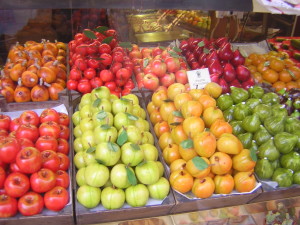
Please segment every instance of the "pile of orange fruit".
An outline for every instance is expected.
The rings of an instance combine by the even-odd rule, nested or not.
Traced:
[[[245,66],[247,66],[256,82],[265,82],[270,84],[278,91],[284,88],[288,90],[292,88],[300,88],[300,68],[296,65],[295,61],[289,58],[287,54],[280,52],[271,51],[266,54],[262,54],[252,53],[246,58],[245,62]]]

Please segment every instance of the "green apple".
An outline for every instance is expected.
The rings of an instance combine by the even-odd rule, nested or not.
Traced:
[[[154,138],[152,134],[148,131],[143,131],[141,134],[141,141],[140,139],[141,144],[145,144],[148,143],[154,145]]]
[[[135,144],[141,143],[140,142],[142,138],[141,133],[141,132],[138,127],[137,127],[133,125],[127,125],[129,126],[122,127],[118,132],[118,136],[120,136],[124,130],[125,132],[126,130],[127,136],[127,141],[125,142],[131,142]]]
[[[139,98],[134,94],[131,93],[126,95],[121,97],[127,99],[131,101],[133,105],[139,105]]]
[[[79,169],[76,174],[76,182],[78,186],[82,186],[86,184],[85,179],[85,171],[86,167],[83,167]]]
[[[144,144],[140,146],[142,150],[144,153],[144,159],[147,161],[157,161],[158,157],[158,150],[154,145],[146,143],[147,144]]]
[[[109,174],[109,169],[105,166],[101,164],[97,163],[91,163],[86,167],[85,174],[85,180],[87,184],[93,187],[102,187],[108,180],[110,175]]]
[[[81,120],[79,124],[81,131],[84,132],[88,130],[93,130],[94,128],[94,123],[92,118],[90,117],[85,118],[81,119]]]
[[[81,129],[79,124],[76,126],[75,127],[73,131],[73,133],[76,138],[81,137],[83,133]]]
[[[91,147],[95,147],[96,143],[95,144],[94,132],[92,130],[88,130],[84,132],[81,137],[81,141],[84,149],[85,150],[89,149]]]
[[[164,173],[164,168],[163,164],[159,161],[155,161],[159,169],[159,176],[162,177]]]
[[[162,177],[155,183],[147,186],[150,194],[150,197],[155,199],[159,199],[161,200],[168,196],[170,190],[170,186],[169,181],[164,177]]]
[[[132,110],[132,114],[138,117],[140,117],[141,112],[142,108],[138,105],[133,105]]]
[[[123,144],[121,148],[121,159],[124,164],[132,166],[135,166],[142,162],[144,159],[144,153],[140,146],[131,142],[126,142],[128,143]]]
[[[93,103],[97,98],[103,99],[106,98],[104,99],[109,99],[111,94],[110,95],[110,90],[105,86],[101,86],[97,88],[96,88],[91,91],[91,99]]]
[[[72,117],[72,121],[75,127],[76,126],[79,124],[81,117],[80,118],[80,113],[81,112],[77,111],[73,113]]]
[[[111,94],[109,99],[111,103],[114,103],[112,102],[116,100],[119,99],[116,95],[112,94]]]
[[[79,111],[80,113],[80,117],[81,119],[89,117],[91,118],[93,114],[92,110],[92,106],[90,105],[84,105]]]
[[[145,109],[141,108],[140,112],[140,116],[142,119],[146,119],[146,113]]]
[[[102,142],[108,142],[108,141],[112,142],[116,142],[118,134],[118,132],[116,128],[112,126],[106,125],[100,125],[102,126],[97,126],[94,130],[94,135],[96,144],[98,144]]]
[[[87,208],[93,208],[99,205],[101,198],[101,192],[100,188],[90,186],[86,185],[84,185],[78,188],[76,195],[78,202]]]
[[[139,181],[143,184],[147,185],[155,183],[159,180],[160,176],[160,171],[156,161],[146,161],[141,163],[135,167],[135,173]]]
[[[115,127],[119,130],[124,126],[133,125],[134,125],[135,121],[139,118],[137,118],[134,116],[130,116],[126,113],[122,112],[117,113],[114,117],[114,123],[113,123]]]
[[[134,174],[134,170],[129,166],[124,165],[126,164],[120,163],[113,166],[113,168],[111,170],[110,179],[112,184],[118,188],[126,188],[130,186],[132,184],[130,184],[127,172],[128,169],[132,171],[133,175]]]
[[[112,126],[114,121],[114,118],[112,114],[113,113],[102,111],[98,112],[95,112],[92,117],[94,124],[95,127],[100,125],[104,125],[104,124]]]
[[[93,113],[103,111],[107,112],[111,112],[112,109],[111,102],[107,99],[104,98],[100,99],[101,98],[97,99],[92,103],[92,111]]]
[[[127,99],[121,98],[122,99],[118,99],[114,101],[113,100],[112,107],[112,113],[115,115],[120,112],[123,112],[132,113],[133,107],[133,105],[131,101]]]
[[[134,125],[139,128],[140,131],[149,131],[149,124],[144,122],[146,121],[145,120],[139,117],[137,118],[139,119],[135,121]]]
[[[126,201],[130,206],[135,207],[141,207],[146,205],[149,199],[149,191],[147,187],[143,184],[136,184],[138,185],[131,186],[126,189],[125,192]]]
[[[109,209],[118,209],[122,207],[124,205],[125,201],[125,193],[122,189],[113,187],[106,187],[102,190],[101,195],[101,202],[104,208]]]
[[[73,147],[75,152],[85,151],[84,150],[81,140],[81,137],[79,137],[75,139],[73,143]]]
[[[78,169],[88,166],[88,165],[96,162],[95,158],[95,154],[93,153],[88,153],[85,151],[81,151],[77,153],[76,153],[74,157],[74,163],[77,169]]]
[[[95,156],[96,160],[98,160],[106,166],[112,166],[116,164],[119,160],[121,156],[121,152],[120,147],[116,144],[112,142],[102,142],[96,146]]]
[[[81,98],[78,108],[79,108],[79,110],[85,105],[91,105],[92,101],[91,97],[91,93],[86,93],[88,94],[84,94]]]

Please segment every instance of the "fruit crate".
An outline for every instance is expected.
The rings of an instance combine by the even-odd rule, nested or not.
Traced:
[[[246,204],[261,194],[262,192],[261,184],[258,181],[257,184],[253,191],[248,193],[241,193],[233,192],[232,194],[224,195],[214,195],[208,198],[204,199],[196,198],[192,193],[188,192],[187,194],[183,194],[176,191],[171,188],[173,191],[176,203],[172,209],[171,214],[175,214],[194,211],[199,210],[205,210],[217,208],[227,207],[239,205]],[[145,102],[146,106],[151,101],[152,93],[143,92],[143,98]],[[154,132],[154,129],[152,123],[150,123],[150,128],[154,136],[156,142],[158,142],[157,138]],[[168,177],[170,176],[169,169],[164,159],[162,157],[163,164],[167,169]],[[162,150],[158,147],[161,154]],[[146,116],[149,116],[148,111]]]
[[[71,144],[69,154],[70,164],[68,172],[70,179],[70,184],[67,189],[69,193],[69,201],[65,207],[61,211],[57,212],[49,210],[45,208],[43,209],[42,213],[32,216],[23,216],[18,212],[16,216],[8,218],[0,218],[0,224],[13,225],[20,223],[25,225],[40,224],[47,224],[52,225],[59,224],[64,225],[75,224],[74,218],[73,199],[72,175]],[[60,112],[64,112],[70,115],[69,104],[69,96],[65,95],[65,93],[61,93],[58,101],[53,101],[38,102],[12,103],[6,103],[5,97],[1,96],[0,101],[0,113],[9,114],[12,118],[19,116],[23,111],[30,110],[36,111],[39,115],[42,111],[47,108],[53,108]],[[71,122],[69,125],[69,129],[71,129]],[[71,138],[69,138],[69,144],[70,142]]]
[[[164,216],[170,214],[171,211],[175,204],[175,201],[173,192],[171,189],[167,197],[161,201],[162,200],[155,200],[150,198],[146,206],[140,207],[132,207],[126,204],[122,208],[118,209],[110,210],[105,209],[101,204],[96,207],[92,209],[88,209],[81,205],[76,199],[76,191],[78,188],[76,181],[76,169],[73,163],[73,179],[74,196],[75,216],[76,224],[88,224],[103,223],[136,219],[139,219],[147,217],[151,217]],[[76,98],[74,94],[71,108],[75,113],[77,106],[80,102],[82,96],[78,94]],[[130,92],[138,96],[140,104],[140,106],[146,110],[145,105],[143,98],[143,94],[138,91],[132,91]],[[165,172],[164,177],[168,178],[165,167]],[[74,136],[72,136],[70,141],[74,141]],[[162,158],[160,154],[159,159],[162,163]],[[154,146],[158,147],[156,142]],[[152,130],[149,131],[153,134]]]

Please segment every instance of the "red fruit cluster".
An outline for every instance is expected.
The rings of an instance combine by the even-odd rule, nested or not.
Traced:
[[[70,120],[68,115],[64,113],[60,113],[53,109],[46,109],[39,115],[33,111],[24,111],[18,118],[12,119],[8,116],[3,114],[0,115],[0,218],[14,216],[18,211],[25,216],[29,216],[41,213],[44,208],[55,211],[61,211],[69,201],[69,194],[67,190],[70,180],[67,170],[69,169],[70,161],[68,156],[69,152],[69,145],[68,140],[70,133],[68,126]]]
[[[69,63],[71,67],[69,78],[67,85],[68,89],[72,90],[76,90],[84,94],[89,93],[95,88],[105,85],[110,89],[112,94],[116,94],[118,97],[128,94],[134,87],[134,83],[131,78],[131,76],[133,69],[133,64],[124,49],[118,45],[116,31],[102,26],[103,27],[98,27],[94,30],[86,29],[81,33],[77,33],[72,41],[69,41],[70,57]]]
[[[222,88],[224,94],[230,92],[230,86],[241,87],[247,89],[255,84],[250,72],[244,65],[245,59],[237,48],[234,52],[231,45],[226,37],[222,37],[215,40],[208,40],[204,38],[190,38],[186,40],[181,41],[180,46],[182,53],[186,58],[189,65],[193,70],[198,69],[204,68],[208,68],[210,73],[211,79],[214,82],[218,83]]]
[[[176,82],[184,84],[187,84],[188,82],[186,70],[187,70],[187,65],[180,53],[180,49],[174,48],[154,47],[156,48],[143,48],[140,50],[138,46],[135,45],[130,52],[129,55],[134,65],[134,71],[137,82],[139,88],[145,88],[151,90],[156,90],[160,86],[168,87],[172,84]]]

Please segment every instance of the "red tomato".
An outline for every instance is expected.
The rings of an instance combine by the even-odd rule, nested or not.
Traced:
[[[99,50],[98,48],[100,54],[105,53],[110,54],[111,53],[111,49],[110,45],[106,44],[107,43],[103,43],[99,46]]]
[[[38,193],[43,193],[48,191],[55,187],[56,181],[56,177],[55,173],[51,170],[49,169],[43,168],[38,171],[34,173],[30,176],[30,180],[31,188],[32,190]]]
[[[58,147],[58,142],[56,138],[52,136],[49,136],[45,135],[47,136],[40,136],[37,141],[36,140],[35,147],[40,151],[51,150],[56,152]]]
[[[20,124],[31,124],[37,127],[38,127],[40,120],[39,122],[39,117],[37,113],[33,111],[29,110],[30,111],[25,111],[20,115],[19,120]]]
[[[111,65],[112,61],[112,57],[111,55],[106,53],[102,53],[100,56],[100,57],[102,60],[101,59],[101,64],[106,65],[104,66],[108,66]]]
[[[68,170],[70,164],[70,160],[69,160],[68,156],[62,153],[57,153],[57,154],[60,159],[60,165],[59,169],[62,170],[66,170],[64,171]]]
[[[78,84],[77,89],[78,91],[84,94],[86,93],[90,93],[92,89],[92,87],[89,81],[87,81],[89,80],[85,81],[82,79]]]
[[[0,137],[7,137],[9,135],[8,131],[4,129],[0,129]]]
[[[100,64],[100,61],[99,60],[94,58],[89,58],[91,59],[88,59],[87,63],[88,67],[95,69],[99,68]]]
[[[59,138],[63,138],[63,139],[67,140],[69,139],[70,131],[68,127],[64,125],[60,125],[60,129]]]
[[[69,79],[77,81],[81,79],[82,77],[82,71],[76,68],[72,68],[70,71]]]
[[[35,147],[34,143],[30,140],[26,138],[21,138],[17,140],[19,142],[20,146],[20,150],[21,150],[27,147]]]
[[[33,147],[27,147],[19,151],[19,152],[16,157],[16,163],[19,168],[20,168],[21,172],[29,174],[33,173],[39,170],[42,166],[42,157],[41,152],[37,149]]]
[[[61,112],[59,112],[59,124],[67,126],[69,126],[69,122],[70,122],[69,116],[65,113]]]
[[[53,172],[57,172],[55,171],[59,170],[60,164],[60,159],[54,151],[50,150],[46,150],[41,153],[42,157],[42,167],[45,168],[52,170]]]
[[[15,216],[17,213],[18,208],[17,205],[17,200],[14,198],[6,194],[0,194],[0,218],[5,218]]]
[[[69,175],[66,171],[62,170],[58,170],[57,172],[56,170],[56,186],[60,186],[66,188],[68,188],[70,181]]]
[[[58,186],[56,186],[51,190],[45,193],[44,198],[45,205],[47,209],[54,211],[59,211],[63,209],[69,201],[69,196],[68,192],[65,188]]]
[[[3,163],[10,163],[15,161],[16,156],[18,153],[20,149],[20,145],[16,139],[11,137],[4,137],[0,139],[0,158]]]
[[[87,64],[85,60],[81,58],[77,58],[74,63],[74,64],[79,70],[83,71],[87,69]]]
[[[14,163],[10,163],[9,166],[9,171],[12,172],[21,172],[21,171],[17,164],[16,163],[15,161]]]
[[[114,91],[115,90],[117,86],[115,82],[113,81],[109,81],[110,82],[106,82],[104,85],[109,89],[111,90],[109,91]]]
[[[40,136],[51,136],[55,138],[56,140],[59,136],[60,132],[60,127],[57,122],[49,121],[42,123],[39,128]]]
[[[59,123],[59,115],[57,111],[54,109],[51,108],[47,109],[43,110],[43,111],[40,116],[40,123],[44,123],[45,122],[50,121],[54,122]]]
[[[60,138],[57,139],[58,143],[58,147],[57,152],[64,153],[62,154],[68,155],[69,153],[69,144],[67,140]]]
[[[99,87],[103,85],[103,83],[100,77],[95,77],[91,79],[90,82],[92,89],[98,88]]]
[[[25,216],[30,216],[35,215],[41,213],[44,207],[44,201],[43,197],[39,194],[34,192],[29,192],[24,195],[18,200],[18,209],[21,214]]]
[[[90,80],[91,79],[95,77],[96,75],[96,70],[93,68],[86,68],[88,69],[84,70],[84,77],[85,77]]]
[[[78,82],[75,80],[68,80],[67,83],[67,88],[70,90],[77,90]]]
[[[127,81],[131,76],[131,72],[127,69],[126,68],[122,68],[118,70],[116,74],[116,78],[118,79],[122,79]]]
[[[6,173],[3,167],[0,166],[0,189],[4,187],[4,183],[6,178]]]
[[[25,174],[18,172],[14,172],[10,174],[9,174],[6,179],[4,185],[5,192],[10,196],[16,198],[23,196],[30,188],[30,183],[29,179]]]
[[[11,118],[7,115],[1,114],[0,115],[0,129],[3,129],[8,131],[10,127]]]
[[[106,82],[113,81],[114,77],[113,71],[112,73],[110,70],[102,70],[99,74],[100,77],[103,82]]]
[[[39,130],[36,126],[29,124],[25,124],[27,125],[20,125],[20,126],[16,131],[15,135],[17,139],[24,138],[26,138],[32,141],[32,142],[36,142],[39,136]]]

